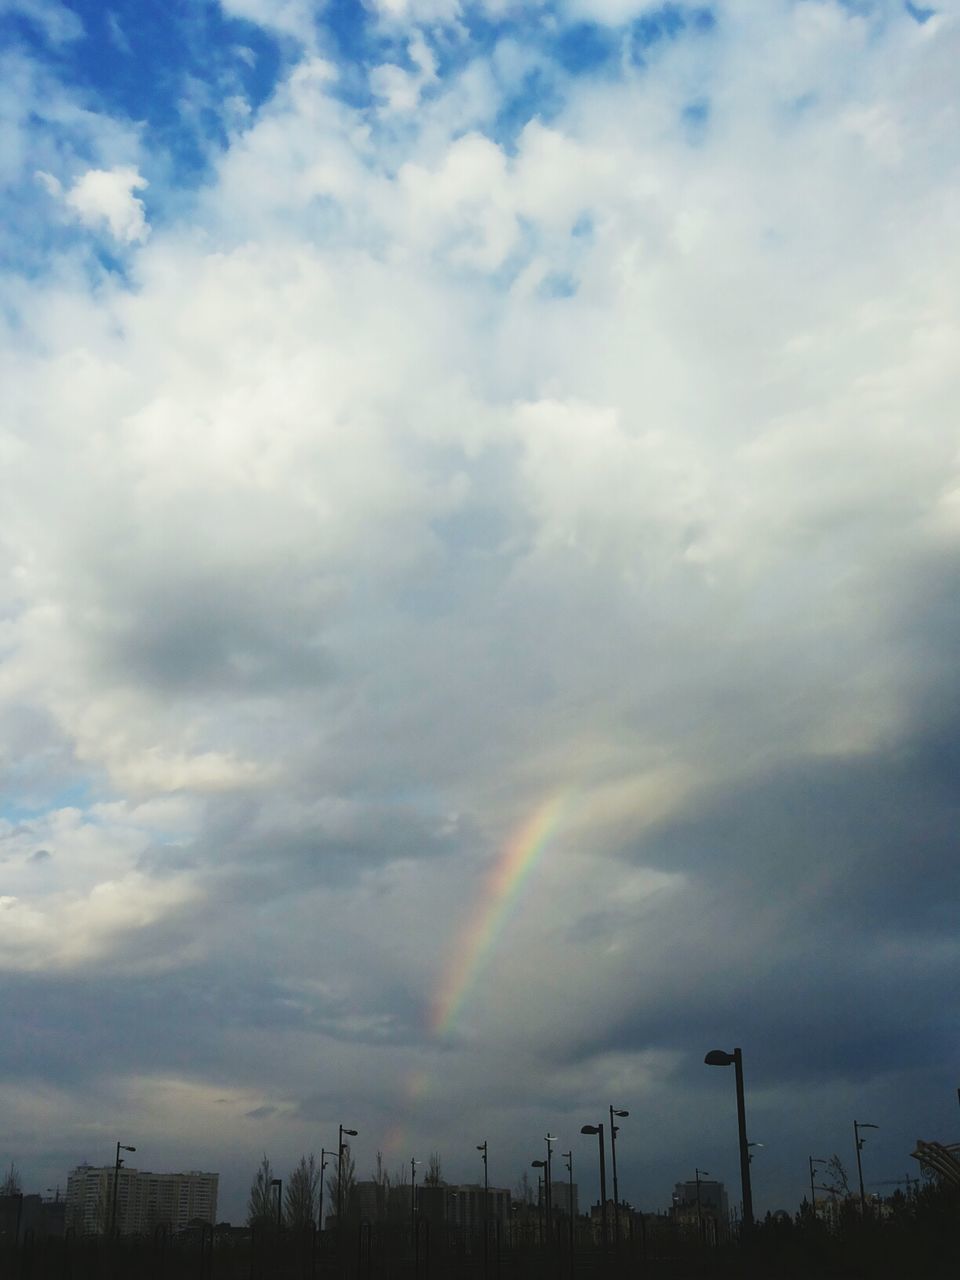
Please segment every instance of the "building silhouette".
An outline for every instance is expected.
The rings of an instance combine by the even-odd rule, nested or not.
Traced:
[[[215,1223],[219,1174],[206,1172],[152,1173],[122,1166],[116,1188],[116,1228],[119,1234],[128,1235],[151,1233],[158,1225],[164,1225],[173,1232],[183,1231],[192,1220]],[[115,1170],[113,1165],[100,1167],[81,1165],[69,1174],[66,1197],[66,1224],[78,1234],[106,1234],[112,1228]]]
[[[699,1182],[691,1180],[675,1184],[672,1199],[671,1215],[674,1221],[690,1229],[698,1230],[704,1239],[715,1242],[724,1236],[729,1226],[729,1208],[727,1194],[723,1183],[715,1180],[701,1178]]]
[[[484,1187],[479,1184],[454,1184],[441,1183],[436,1185],[424,1185],[417,1190],[418,1213],[421,1219],[437,1224],[441,1223],[471,1230],[482,1229],[485,1212],[488,1221],[498,1221],[502,1224],[508,1223],[510,1218],[511,1194],[509,1190],[490,1187],[486,1194],[486,1206],[484,1202]]]
[[[553,1180],[551,1187],[551,1197],[554,1213],[575,1218],[578,1216],[578,1184],[563,1180]]]

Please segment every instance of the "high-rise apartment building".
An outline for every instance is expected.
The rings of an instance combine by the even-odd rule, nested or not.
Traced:
[[[192,1219],[215,1223],[219,1174],[206,1172],[154,1173],[121,1167],[116,1187],[116,1226],[120,1235],[150,1233],[159,1225],[164,1224],[172,1231],[183,1230]],[[113,1166],[97,1167],[83,1165],[72,1171],[68,1178],[66,1201],[66,1223],[81,1234],[102,1234],[108,1232],[112,1226],[115,1170]]]
[[[567,1216],[572,1215],[575,1219],[578,1215],[578,1184],[572,1184],[567,1180],[556,1180],[552,1180],[551,1193],[552,1206],[555,1213]]]

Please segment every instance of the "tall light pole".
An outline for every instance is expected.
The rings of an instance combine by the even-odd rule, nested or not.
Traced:
[[[282,1179],[276,1178],[271,1180],[271,1187],[276,1187],[277,1191],[277,1228],[279,1233],[282,1228]]]
[[[319,1218],[319,1229],[322,1233],[323,1227],[323,1207],[324,1173],[327,1162],[327,1157],[332,1156],[336,1156],[339,1165],[340,1154],[321,1148],[321,1155],[320,1180],[319,1206],[318,1214]],[[339,1168],[338,1170],[338,1179],[339,1177]]]
[[[484,1171],[484,1191],[482,1221],[483,1225],[483,1242],[484,1276],[488,1275],[489,1233],[488,1208],[488,1141],[484,1139],[484,1142],[476,1147],[477,1151],[481,1153]]]
[[[117,1235],[117,1214],[118,1192],[119,1172],[123,1162],[120,1151],[135,1152],[137,1147],[122,1144],[118,1141],[116,1145],[116,1151],[113,1184],[110,1235]]]
[[[616,1152],[616,1137],[619,1127],[615,1123],[615,1117],[626,1118],[630,1115],[628,1110],[616,1109],[611,1105],[609,1109],[610,1117],[610,1137],[613,1183],[614,1207],[614,1234],[615,1246],[619,1251],[620,1241],[620,1208],[617,1173]]]
[[[415,1158],[411,1158],[411,1224],[414,1240],[416,1239],[416,1168],[419,1163]]]
[[[608,1241],[605,1159],[603,1132],[603,1124],[594,1125],[583,1125],[580,1134],[589,1135],[597,1134],[599,1143],[600,1183],[602,1248],[606,1250]]]
[[[751,1233],[753,1226],[753,1213],[749,1153],[746,1129],[742,1053],[740,1048],[735,1048],[732,1053],[719,1050],[713,1050],[706,1054],[704,1061],[706,1065],[717,1066],[728,1066],[732,1064],[735,1068],[739,1136],[741,1183],[743,1207],[743,1234],[745,1238]]]
[[[865,1140],[860,1134],[860,1130],[869,1128],[878,1129],[879,1125],[862,1122],[858,1122],[854,1120],[854,1125],[857,1163],[859,1184],[859,1194],[861,1209],[861,1215],[865,1216],[866,1206],[861,1156],[861,1150]]]
[[[553,1244],[553,1213],[552,1190],[552,1144],[558,1141],[556,1137],[548,1133],[545,1137],[547,1155],[545,1167],[546,1209],[547,1233],[551,1249]]]
[[[695,1168],[696,1201],[698,1228],[698,1234],[702,1245],[704,1242],[704,1237],[700,1190],[700,1184],[703,1177],[709,1176],[709,1171],[705,1171]]]
[[[816,1206],[815,1197],[814,1164],[825,1164],[829,1162],[824,1158],[816,1158],[808,1156],[811,1196],[811,1209],[814,1221],[816,1221]]]
[[[343,1140],[344,1136],[358,1136],[357,1131],[344,1127],[341,1123],[339,1127],[338,1150],[337,1204],[337,1226],[338,1234],[341,1230],[343,1206],[343,1156],[345,1145]]]
[[[568,1215],[569,1245],[572,1267],[572,1262],[574,1250],[574,1218],[573,1195],[573,1160],[572,1150],[566,1153],[562,1153],[565,1160],[568,1173]]]
[[[537,1213],[539,1242],[542,1248],[543,1240],[543,1211],[544,1189],[544,1180],[542,1174],[538,1172],[537,1203]],[[538,1159],[531,1162],[531,1167],[541,1171],[546,1171],[546,1161]]]

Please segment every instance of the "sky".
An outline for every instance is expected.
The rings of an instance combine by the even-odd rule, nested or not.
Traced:
[[[579,1128],[625,1108],[617,1151],[622,1196],[644,1209],[665,1209],[674,1183],[705,1167],[739,1198],[733,1073],[703,1066],[708,1049],[743,1047],[756,1208],[796,1208],[807,1186],[807,1155],[854,1161],[853,1120],[873,1123],[863,1155],[868,1185],[915,1173],[914,1140],[960,1138],[957,1008],[960,779],[960,303],[960,0],[720,0],[690,4],[624,0],[0,0],[0,970],[0,1162],[16,1161],[28,1191],[63,1185],[71,1166],[112,1161],[117,1140],[137,1146],[136,1168],[219,1170],[221,1218],[239,1222],[262,1153],[284,1177],[302,1152],[335,1146],[338,1123],[354,1128],[358,1176],[439,1153],[449,1180],[478,1181],[487,1140],[491,1184],[512,1187],[554,1133],[585,1199],[596,1194],[596,1146]]]

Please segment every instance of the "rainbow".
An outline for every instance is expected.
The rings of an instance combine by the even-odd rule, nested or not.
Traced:
[[[429,1026],[434,1035],[443,1036],[449,1032],[468,995],[518,901],[528,879],[561,823],[569,805],[571,792],[563,791],[546,800],[508,840],[490,873],[474,913],[432,1002]]]
[[[488,876],[474,912],[430,1004],[429,1031],[438,1039],[449,1033],[509,917],[519,902],[525,885],[568,810],[574,792],[567,790],[548,798],[508,839]],[[384,1154],[391,1158],[408,1144],[411,1118],[430,1091],[433,1076],[420,1066],[412,1070],[404,1080],[400,1118],[385,1135]]]

